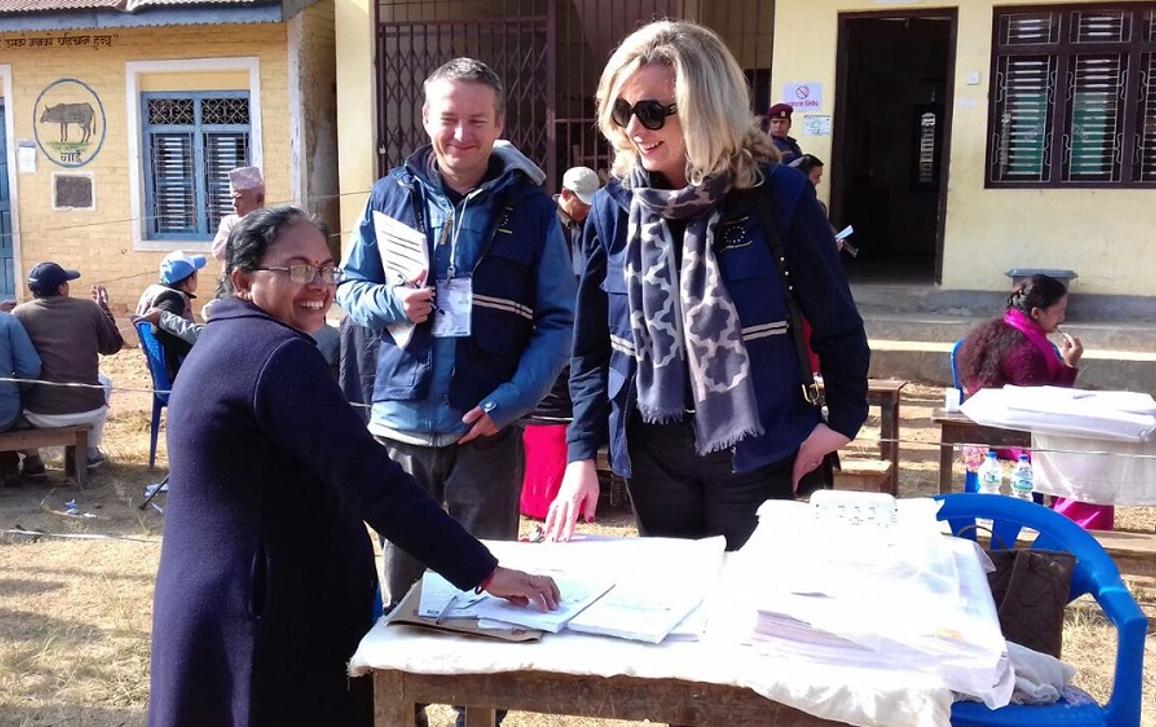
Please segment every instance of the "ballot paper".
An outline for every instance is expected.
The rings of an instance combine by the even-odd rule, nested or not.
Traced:
[[[429,270],[429,259],[426,237],[424,233],[374,209],[372,213],[378,250],[385,276],[385,284],[393,286],[415,285],[426,280]],[[399,348],[405,348],[412,336],[415,326],[409,322],[389,324],[387,329]]]
[[[421,596],[418,609],[418,616],[426,618],[444,619],[465,618],[476,618],[469,609],[485,597],[485,594],[477,594],[472,591],[461,591],[451,584],[441,575],[431,570],[427,570],[422,578]]]
[[[602,579],[584,579],[548,573],[553,576],[561,595],[558,608],[551,611],[540,611],[535,604],[519,605],[491,595],[471,606],[468,611],[481,622],[498,622],[556,633],[562,630],[568,622],[601,597],[614,586],[613,581]]]
[[[635,548],[638,566],[628,576],[619,578],[616,587],[572,621],[567,628],[575,631],[659,644],[682,625],[678,638],[691,639],[701,634],[705,627],[705,614],[701,614],[697,622],[684,623],[701,605],[718,577],[725,549],[725,539],[720,537],[697,540],[686,540],[661,544],[665,555],[649,547],[654,541],[642,539]]]

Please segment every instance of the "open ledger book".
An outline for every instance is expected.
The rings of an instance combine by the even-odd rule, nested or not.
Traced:
[[[434,572],[428,570],[420,583],[420,601],[412,614],[425,625],[459,631],[462,624],[483,635],[497,636],[504,630],[518,629],[554,633],[565,630],[653,643],[700,638],[706,626],[706,616],[701,604],[717,580],[724,556],[725,540],[719,537],[696,541],[659,538],[584,541],[542,544],[495,542],[486,543],[505,566],[554,576],[563,597],[559,610],[544,613],[531,606],[520,607],[489,595],[458,590]],[[397,623],[415,623],[407,619]]]

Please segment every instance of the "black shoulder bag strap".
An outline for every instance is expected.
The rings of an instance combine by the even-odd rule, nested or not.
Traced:
[[[784,290],[785,300],[795,349],[803,379],[803,398],[814,406],[821,407],[821,403],[818,388],[814,380],[806,344],[803,338],[803,317],[796,297],[794,284],[791,278],[784,247],[768,199],[769,182],[763,181],[767,189],[756,188],[751,191],[755,197],[761,222],[768,239]]]

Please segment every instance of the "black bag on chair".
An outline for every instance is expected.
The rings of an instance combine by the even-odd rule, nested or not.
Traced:
[[[1007,640],[1057,658],[1061,656],[1064,615],[1076,560],[1072,553],[1029,549],[997,550],[988,549],[988,553],[997,569],[987,577],[997,609],[1001,630]]]

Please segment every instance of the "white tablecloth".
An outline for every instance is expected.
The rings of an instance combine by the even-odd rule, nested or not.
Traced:
[[[762,651],[761,647],[741,644],[722,634],[697,642],[667,642],[657,645],[572,633],[546,634],[541,641],[520,644],[434,633],[415,627],[387,626],[380,620],[363,639],[349,666],[352,674],[361,675],[372,669],[394,669],[413,673],[443,675],[500,673],[526,670],[606,677],[621,675],[656,679],[669,678],[749,688],[771,700],[823,718],[858,725],[949,725],[953,694],[934,676],[901,667],[883,670],[821,664]],[[726,603],[711,603],[711,633],[744,630],[742,624],[727,624],[735,628],[717,628],[718,619],[727,619]],[[729,553],[718,593],[727,593],[726,580],[733,577],[735,560]]]

